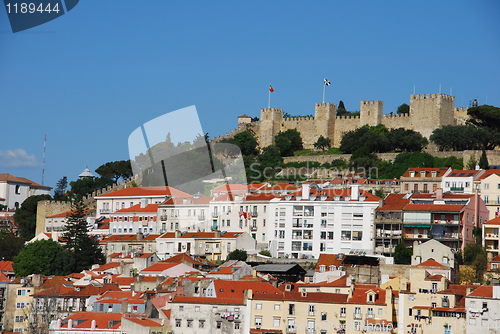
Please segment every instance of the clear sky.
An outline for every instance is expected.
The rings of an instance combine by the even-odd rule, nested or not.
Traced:
[[[43,138],[47,135],[47,147],[44,185],[53,186],[63,175],[74,181],[87,165],[92,172],[100,165],[109,161],[128,159],[127,139],[132,131],[153,118],[184,107],[196,105],[204,131],[212,137],[235,129],[239,114],[259,116],[260,108],[267,107],[269,82],[276,90],[271,96],[271,106],[281,108],[292,115],[314,114],[314,104],[322,100],[324,77],[332,82],[326,91],[326,103],[344,101],[347,110],[358,111],[360,100],[383,100],[385,113],[393,112],[413,94],[445,93],[455,95],[455,107],[468,106],[471,100],[500,107],[500,0],[451,1],[232,1],[82,0],[72,11],[50,22],[22,32],[12,33],[5,10],[0,8],[0,171],[42,182]]]

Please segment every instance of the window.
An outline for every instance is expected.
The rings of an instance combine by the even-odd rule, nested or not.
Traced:
[[[322,312],[321,315],[321,319],[322,321],[326,321],[327,319],[327,313],[326,312]]]
[[[205,320],[199,320],[199,328],[204,328],[205,326]]]
[[[187,325],[186,323],[187,327],[191,328],[192,326],[193,328],[193,320],[187,320]]]
[[[195,312],[200,312],[200,306],[195,306]],[[196,288],[195,289],[196,291]]]
[[[369,318],[373,318],[374,316],[374,311],[372,307],[368,307],[367,312],[367,317]]]
[[[181,319],[176,319],[175,322],[175,327],[181,327]]]
[[[280,304],[279,303],[275,303],[274,306],[274,310],[280,310]]]
[[[288,314],[290,315],[294,315],[295,313],[295,305],[293,304],[289,304],[288,310]]]
[[[262,309],[262,303],[256,303],[256,309]]]
[[[415,295],[408,295],[408,300],[410,301],[414,301],[415,297]]]
[[[278,317],[273,317],[273,327],[280,327],[280,318]]]
[[[314,316],[315,312],[315,305],[309,305],[309,316]]]
[[[444,334],[451,334],[452,332],[451,330],[451,326],[447,324],[445,324],[444,327]]]
[[[216,324],[216,328],[219,329],[222,327],[222,321],[217,321]]]
[[[234,325],[234,329],[240,329],[240,322],[235,322]]]
[[[356,319],[360,319],[362,317],[361,312],[361,308],[359,307],[355,307],[354,318]]]
[[[24,316],[16,316],[15,318],[15,322],[17,323],[24,322],[25,318]]]
[[[255,319],[255,326],[262,326],[262,317],[260,316],[256,316]]]
[[[20,194],[21,193],[20,189],[20,185],[16,185],[15,188],[15,194]]]
[[[378,315],[383,315],[383,308],[378,308]]]
[[[345,316],[346,318],[346,307],[341,307],[340,310],[340,317],[344,318]]]

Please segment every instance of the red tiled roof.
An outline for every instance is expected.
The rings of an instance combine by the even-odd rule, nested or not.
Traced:
[[[168,196],[166,195],[177,197],[193,197],[186,193],[172,187],[156,186],[154,187],[130,187],[119,190],[105,194],[97,196],[95,198],[118,197],[149,197]]]
[[[0,181],[12,182],[28,184],[33,187],[38,188],[52,189],[53,188],[47,186],[41,185],[26,178],[14,176],[8,173],[0,173]]]
[[[204,265],[204,264],[198,261],[191,258],[188,254],[184,253],[180,253],[180,254],[175,255],[165,260],[165,262],[169,262],[174,263],[172,262],[178,263],[182,263],[186,262],[197,265]]]
[[[112,262],[101,265],[97,268],[92,270],[92,271],[96,271],[96,272],[100,271],[104,271],[113,268],[120,267],[120,263],[118,262]]]
[[[244,290],[252,290],[254,295],[260,293],[266,295],[279,294],[282,292],[277,288],[267,282],[241,281],[214,280],[213,283],[215,292],[218,298],[244,298]]]
[[[480,286],[467,296],[469,297],[475,297],[492,298],[493,296],[493,287],[491,286]]]
[[[0,271],[14,271],[12,266],[13,262],[14,261],[0,261]]]
[[[450,269],[449,268],[441,264],[434,260],[434,259],[431,258],[415,266],[420,267],[438,267],[446,269]]]
[[[0,283],[9,283],[12,281],[2,272],[0,272]]]
[[[244,304],[244,297],[236,298],[224,298],[202,297],[188,296],[176,295],[171,303],[184,303],[207,304],[215,304],[236,305],[240,305]]]
[[[413,171],[415,172],[415,178],[421,177],[420,176],[420,172],[425,170],[427,178],[430,175],[432,171],[437,171],[437,177],[441,177],[451,168],[447,167],[442,167],[440,168],[410,168],[404,173],[402,177],[410,177],[410,172]]]
[[[386,290],[379,288],[375,285],[369,284],[356,284],[351,298],[349,298],[348,302],[358,304],[367,304],[367,292],[372,291],[376,294],[374,304],[385,304]]]
[[[435,275],[431,275],[425,278],[425,280],[434,281],[441,281],[441,280],[444,276],[437,274]]]
[[[484,179],[492,175],[499,175],[500,177],[500,169],[487,169],[482,175],[475,180],[478,181],[479,181]]]
[[[500,225],[500,216],[497,217],[492,219],[491,219],[485,222],[484,224],[491,225]]]
[[[67,317],[62,323],[61,328],[67,328],[69,323],[65,320],[73,319],[71,320],[78,320],[78,324],[73,326],[73,328],[91,328],[92,322],[95,319],[96,328],[102,329],[109,328],[116,328],[120,326],[122,314],[120,313],[113,313],[91,312],[77,312]],[[111,323],[113,326],[109,327]]]
[[[138,212],[157,213],[158,211],[158,204],[149,204],[144,207],[141,207],[141,204],[137,204],[131,207],[122,209],[115,211],[115,213],[113,214],[120,213],[133,213]]]
[[[239,184],[223,184],[213,189],[212,192],[235,192],[235,191],[239,192],[246,191],[250,188],[249,185]]]
[[[492,260],[491,262],[500,262],[500,255],[496,255]]]
[[[400,211],[410,202],[409,198],[404,199],[403,197],[407,195],[408,194],[391,193],[384,199],[384,203],[383,206],[376,209],[378,211]]]
[[[266,193],[261,192],[257,193],[253,193],[246,196],[245,200],[248,201],[269,201],[277,197],[277,195],[272,193]]]
[[[343,260],[338,259],[338,255],[336,254],[329,254],[321,253],[319,256],[315,269],[316,273],[320,271],[320,267],[321,265],[325,265],[327,269],[328,269],[330,265],[335,265],[337,268],[342,265]]]
[[[161,272],[168,269],[172,268],[180,264],[178,263],[172,263],[162,262],[158,262],[140,271],[143,272]]]

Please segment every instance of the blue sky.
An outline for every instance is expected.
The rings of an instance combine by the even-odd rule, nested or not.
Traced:
[[[5,10],[0,9],[0,109],[2,124],[0,147],[0,171],[42,182],[41,165],[43,157],[43,137],[48,135],[44,185],[53,186],[63,175],[74,181],[87,164],[92,172],[100,165],[109,161],[128,159],[127,139],[132,131],[151,119],[181,108],[196,105],[203,128],[212,137],[236,128],[238,116],[244,113],[255,117],[267,104],[269,82],[275,88],[270,104],[294,115],[313,114],[315,102],[322,102],[323,78],[332,81],[326,92],[326,101],[336,103],[343,99],[347,110],[359,110],[359,100],[383,100],[385,113],[394,112],[401,103],[409,103],[410,93],[424,94],[453,91],[456,107],[466,106],[476,97],[480,104],[500,105],[500,2],[495,0],[463,1],[236,1],[82,0],[74,9],[56,20],[22,32],[12,33]]]

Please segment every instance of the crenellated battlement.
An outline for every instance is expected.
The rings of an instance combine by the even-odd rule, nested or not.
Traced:
[[[313,120],[316,118],[313,116],[291,116],[293,117],[289,117],[283,118],[284,123],[285,122],[296,121],[308,121]]]
[[[390,113],[392,114],[385,114],[381,117],[386,118],[409,118],[411,117],[410,113],[404,113],[400,114],[394,113]]]
[[[415,100],[430,99],[441,98],[445,100],[447,100],[454,101],[454,97],[452,96],[440,93],[436,94],[422,94],[410,95],[410,100]]]
[[[339,120],[348,120],[346,119],[353,120],[360,120],[360,116],[350,116],[346,115],[348,116],[336,116],[336,119]]]
[[[274,144],[274,137],[280,132],[295,129],[301,133],[304,148],[314,148],[314,144],[320,136],[331,139],[332,146],[338,147],[344,133],[365,125],[374,126],[381,124],[390,129],[401,128],[411,129],[418,132],[427,138],[431,135],[434,129],[447,125],[463,124],[468,120],[467,108],[454,108],[455,96],[440,93],[436,94],[416,94],[410,95],[409,103],[409,113],[401,114],[394,113],[384,114],[384,102],[380,100],[360,100],[359,116],[337,116],[337,105],[327,102],[315,103],[314,116],[302,116],[284,117],[285,113],[283,109],[277,108],[262,108],[258,122],[252,122],[260,147],[265,147]],[[244,127],[214,138],[215,141],[230,137],[245,128]]]

